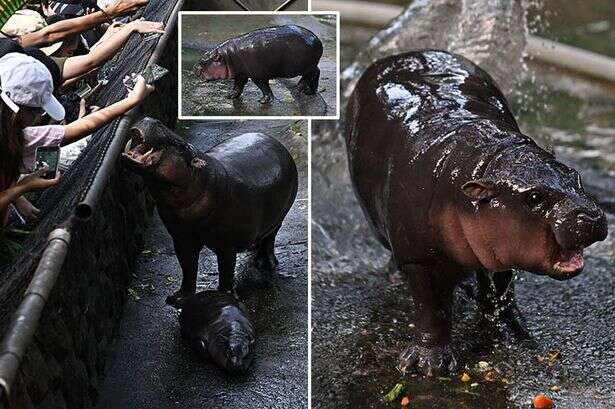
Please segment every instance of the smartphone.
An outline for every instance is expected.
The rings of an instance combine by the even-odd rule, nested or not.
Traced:
[[[88,84],[85,84],[79,88],[76,92],[76,93],[80,98],[84,98],[92,92],[93,88]]]
[[[153,84],[161,78],[170,72],[165,68],[155,64],[152,64],[144,69],[141,74],[144,78],[147,84]],[[130,89],[133,89],[136,83],[136,79],[138,75],[133,73],[125,78],[124,81],[125,86]]]
[[[60,146],[41,146],[36,148],[35,155],[36,166],[36,170],[41,168],[47,166],[49,170],[43,175],[43,178],[48,179],[55,179],[58,170],[60,155]]]

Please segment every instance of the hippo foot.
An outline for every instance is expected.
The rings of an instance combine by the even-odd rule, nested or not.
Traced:
[[[195,292],[185,291],[180,290],[166,298],[166,303],[176,308],[181,308],[189,297],[195,294],[193,293]]]
[[[409,347],[400,354],[399,359],[399,364],[398,368],[403,375],[415,371],[423,375],[428,377],[444,375],[456,369],[457,365],[456,359],[449,345],[434,347],[427,347],[415,345]]]
[[[273,99],[272,96],[268,95],[265,95],[267,96],[263,96],[260,100],[259,98],[259,103],[263,104],[267,104],[271,103]]]
[[[273,271],[275,270],[279,263],[277,259],[274,254],[268,254],[270,255],[257,256],[254,261],[255,267],[260,270]]]
[[[486,316],[484,321],[487,321],[487,328],[496,326],[495,331],[490,332],[494,334],[497,334],[500,339],[506,341],[519,341],[531,339],[531,334],[526,326],[525,320],[517,307],[515,306],[507,309],[499,313],[499,315],[494,319],[490,319]]]

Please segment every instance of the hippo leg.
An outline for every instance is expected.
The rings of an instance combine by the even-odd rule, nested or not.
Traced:
[[[219,281],[218,290],[230,292],[233,290],[235,268],[236,262],[236,252],[229,250],[225,250],[216,252],[218,265],[219,275]]]
[[[253,81],[261,91],[263,93],[263,97],[258,101],[262,104],[271,103],[273,99],[273,94],[271,89],[269,85],[269,80],[267,79],[253,79]]]
[[[270,271],[274,271],[276,267],[279,263],[274,253],[275,238],[279,229],[279,227],[263,239],[259,245],[255,259],[255,266],[259,269]]]
[[[483,271],[476,271],[478,287],[477,301],[482,312],[485,317],[487,322],[494,324],[504,324],[505,328],[496,325],[500,331],[504,336],[511,335],[517,339],[526,339],[530,338],[530,333],[526,328],[524,319],[516,303],[514,295],[514,274],[512,270],[502,272],[490,273]]]
[[[307,95],[314,95],[318,88],[319,79],[320,75],[320,69],[316,66],[307,71],[303,75],[298,84],[300,90]]]
[[[190,243],[190,240],[174,240],[174,247],[183,275],[180,289],[172,295],[168,296],[166,300],[167,304],[177,307],[181,306],[189,296],[193,295],[196,291],[196,284],[198,268],[198,263],[200,248]]]
[[[404,374],[415,370],[427,376],[439,376],[455,369],[457,363],[450,345],[451,337],[453,293],[457,279],[458,274],[446,268],[441,270],[434,266],[404,265],[401,269],[408,277],[411,292],[416,310],[416,323],[420,339],[417,344],[410,346],[400,354],[399,370]]]
[[[246,84],[247,84],[248,80],[248,78],[244,77],[236,77],[234,81],[234,86],[232,91],[227,94],[227,98],[231,99],[235,99],[239,97],[242,93]]]

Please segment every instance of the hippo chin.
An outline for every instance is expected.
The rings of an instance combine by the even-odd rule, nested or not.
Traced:
[[[417,370],[427,375],[441,374],[456,367],[456,360],[451,345],[451,318],[454,288],[472,272],[477,274],[479,306],[485,314],[494,316],[518,337],[528,337],[514,299],[512,269],[521,269],[563,280],[579,274],[583,268],[583,248],[607,237],[606,217],[594,200],[585,193],[578,173],[555,159],[553,155],[542,149],[529,137],[521,133],[504,97],[490,76],[469,60],[446,52],[427,50],[392,56],[375,62],[361,77],[348,103],[346,142],[350,174],[359,202],[379,241],[392,252],[392,262],[407,275],[416,310],[417,328],[422,335],[420,344],[411,346],[400,355],[400,368],[403,372]]]
[[[225,292],[215,291],[203,291],[188,298],[182,307],[179,319],[182,336],[187,340],[194,351],[203,358],[212,361],[219,367],[233,374],[245,373],[250,367],[254,358],[255,332],[244,305],[232,295]]]
[[[179,137],[157,120],[145,117],[131,129],[132,138],[123,155],[123,161],[131,169],[144,177],[145,183],[156,202],[159,215],[172,238],[176,254],[183,272],[183,278],[180,290],[166,299],[168,303],[177,307],[196,291],[199,254],[203,247],[209,248],[217,257],[220,290],[232,292],[237,253],[253,249],[257,251],[254,259],[256,268],[273,271],[278,263],[274,253],[275,237],[296,196],[298,184],[297,168],[291,155],[281,143],[274,138],[258,133],[248,133],[231,138],[206,152],[201,152]]]
[[[258,29],[237,37],[229,39],[218,45],[213,50],[206,52],[192,70],[196,76],[206,81],[211,81],[227,79],[234,79],[234,89],[226,96],[233,99],[239,98],[250,78],[261,91],[263,95],[259,102],[268,103],[273,100],[273,94],[269,85],[269,80],[276,78],[290,78],[301,76],[298,85],[300,90],[309,96],[315,94],[318,88],[320,73],[318,66],[319,61],[323,53],[323,47],[321,41],[314,33],[307,29],[296,25],[285,25]]]

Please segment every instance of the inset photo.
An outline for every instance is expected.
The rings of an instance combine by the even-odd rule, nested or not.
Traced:
[[[261,118],[297,118],[330,119],[339,118],[339,20],[337,12],[290,13],[180,12],[179,29],[181,46],[179,50],[180,67],[179,78],[179,115],[181,119],[201,119],[246,117]]]

